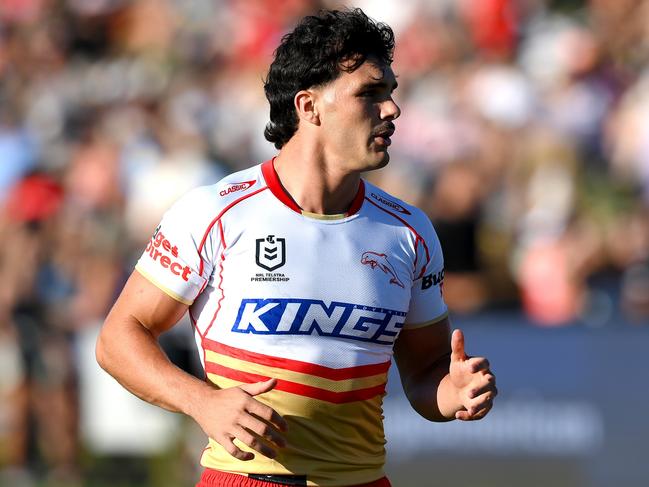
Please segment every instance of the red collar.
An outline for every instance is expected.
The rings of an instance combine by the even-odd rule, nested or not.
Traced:
[[[270,159],[262,164],[262,173],[268,187],[275,197],[276,197],[284,204],[298,213],[302,214],[302,209],[298,206],[290,195],[285,190],[280,181],[274,166],[274,159]],[[361,178],[357,194],[353,200],[351,206],[344,216],[350,216],[358,212],[363,203],[365,192],[365,187],[364,182]]]

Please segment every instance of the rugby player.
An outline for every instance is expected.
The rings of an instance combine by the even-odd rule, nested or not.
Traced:
[[[466,356],[462,331],[451,332],[446,307],[442,298],[443,262],[440,243],[426,214],[361,179],[361,173],[387,165],[388,150],[400,110],[392,97],[398,83],[391,67],[394,43],[392,30],[357,10],[327,11],[305,18],[280,42],[264,86],[270,105],[270,120],[264,135],[280,151],[274,159],[229,176],[214,185],[193,190],[169,208],[105,322],[97,344],[97,358],[102,367],[130,391],[150,403],[191,416],[210,438],[200,462],[205,469],[198,486],[242,485],[390,486],[383,469],[385,459],[382,406],[388,369],[394,355],[408,399],[417,412],[431,421],[478,420],[490,411],[497,389],[486,358]],[[173,326],[189,312],[205,373],[203,382],[174,367],[158,345],[158,337]]]

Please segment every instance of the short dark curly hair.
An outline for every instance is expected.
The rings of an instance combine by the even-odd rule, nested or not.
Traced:
[[[323,85],[336,79],[342,71],[353,72],[370,56],[389,66],[392,62],[394,47],[394,33],[388,25],[371,20],[360,8],[351,10],[321,10],[317,15],[304,17],[293,31],[285,35],[277,49],[264,84],[265,93],[270,105],[270,120],[264,131],[265,138],[280,149],[291,139],[298,127],[298,119],[294,104],[294,98],[297,92],[301,90]]]

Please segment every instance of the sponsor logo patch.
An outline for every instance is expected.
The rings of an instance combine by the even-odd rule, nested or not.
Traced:
[[[384,205],[400,213],[410,215],[411,212],[399,204],[393,201],[383,197],[371,191],[370,196]]]
[[[173,274],[180,277],[187,282],[192,272],[190,267],[175,260],[174,258],[178,258],[178,247],[170,242],[160,230],[161,226],[158,226],[155,231],[145,250],[151,258],[154,261]]]
[[[225,196],[232,193],[240,191],[244,191],[250,188],[257,180],[253,180],[251,181],[240,182],[234,183],[229,183],[225,185],[225,186],[219,193],[220,196]]]
[[[440,290],[440,294],[443,294],[443,292],[444,268],[442,270],[436,273],[432,273],[425,275],[422,279],[422,284],[421,289],[424,290],[428,289],[434,286],[439,286]]]
[[[406,312],[335,301],[329,303],[319,300],[286,298],[270,299],[242,299],[235,322],[232,328],[232,332],[273,335],[314,335],[338,337],[387,344],[394,343],[405,321]]]
[[[361,264],[370,266],[373,269],[377,269],[388,275],[390,278],[390,283],[398,286],[404,288],[405,286],[397,276],[396,270],[388,260],[386,254],[370,251],[362,253]]]

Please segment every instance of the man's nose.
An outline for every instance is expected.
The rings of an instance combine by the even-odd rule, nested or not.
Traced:
[[[391,96],[388,100],[385,100],[381,107],[381,119],[386,119],[393,120],[399,117],[401,113],[400,107],[395,102]]]

